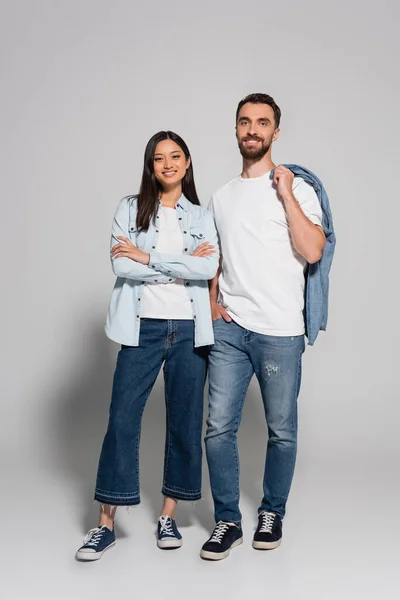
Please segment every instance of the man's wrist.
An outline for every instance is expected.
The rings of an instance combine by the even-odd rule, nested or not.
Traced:
[[[287,203],[297,203],[297,201],[292,191],[289,191],[279,195],[281,196],[283,202],[286,204]]]

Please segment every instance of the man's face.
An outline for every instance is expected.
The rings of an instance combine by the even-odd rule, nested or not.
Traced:
[[[239,148],[243,158],[250,160],[260,160],[266,155],[270,148],[273,141],[277,140],[280,130],[275,128],[275,122],[273,109],[268,105],[260,103],[255,104],[251,103],[246,103],[240,110],[236,127],[236,135],[238,142]]]

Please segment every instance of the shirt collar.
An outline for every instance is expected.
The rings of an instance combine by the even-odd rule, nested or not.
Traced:
[[[190,206],[192,203],[182,194],[180,198],[176,204],[176,208],[177,207],[185,211],[185,212],[189,212],[190,210]],[[159,205],[161,208],[162,203],[160,199],[159,201]]]
[[[188,212],[190,209],[189,205],[191,204],[187,198],[182,194],[176,205],[176,206],[181,208],[182,209],[186,212]]]

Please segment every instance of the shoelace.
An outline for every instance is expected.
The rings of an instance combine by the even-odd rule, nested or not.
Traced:
[[[232,524],[221,521],[217,523],[217,524],[210,539],[210,542],[214,542],[221,543],[222,539],[224,535]]]
[[[272,528],[274,523],[275,517],[275,513],[263,512],[261,513],[262,519],[262,524],[260,529],[260,533],[272,533]]]
[[[172,527],[172,520],[169,516],[163,515],[161,515],[159,519],[160,524],[161,528],[161,533],[165,533],[167,535],[175,537],[175,534]]]
[[[100,542],[102,537],[105,532],[106,531],[102,528],[97,527],[90,530],[89,531],[85,537],[83,543],[83,545],[91,546],[96,547],[99,543]]]

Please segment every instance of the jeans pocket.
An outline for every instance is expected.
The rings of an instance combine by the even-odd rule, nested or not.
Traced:
[[[212,321],[213,328],[218,322],[223,321],[224,321],[223,317],[219,317],[219,318]]]

